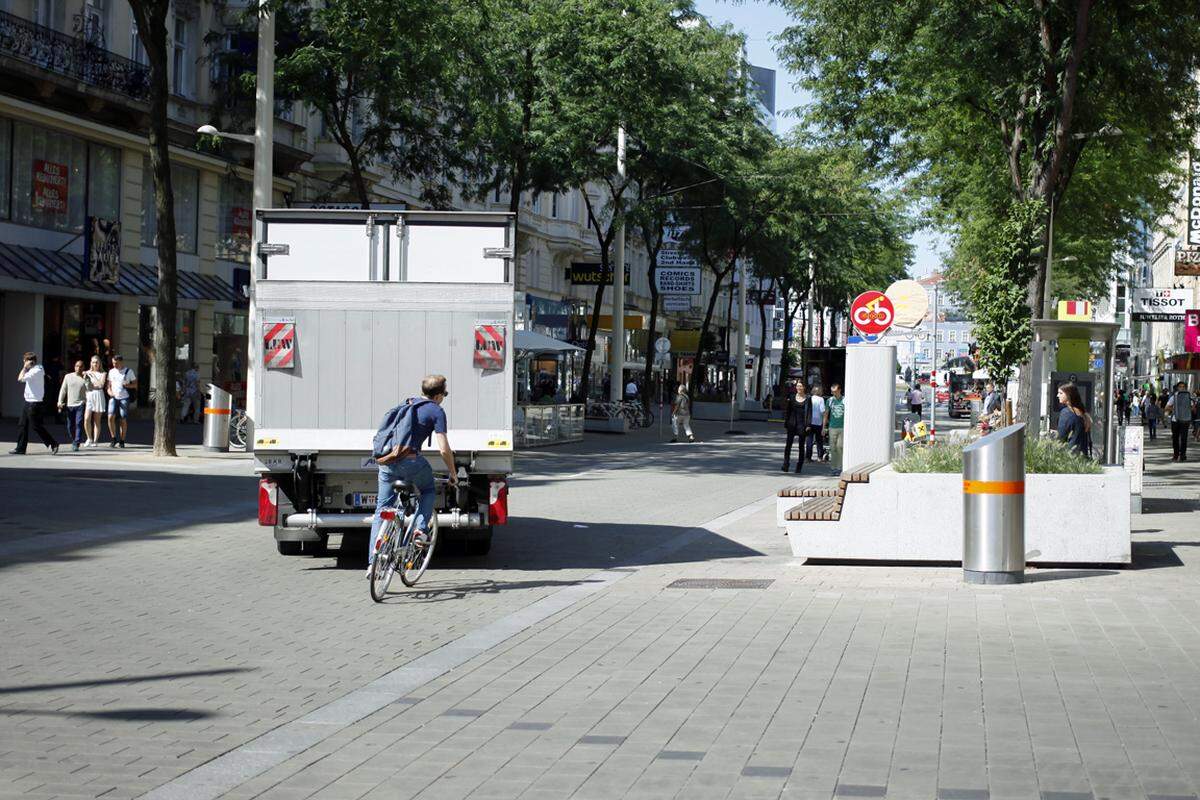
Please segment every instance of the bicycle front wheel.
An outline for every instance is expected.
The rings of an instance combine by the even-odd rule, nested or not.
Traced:
[[[428,542],[423,546],[419,546],[413,541],[415,534],[415,514],[410,521],[410,529],[405,539],[405,544],[399,553],[400,561],[398,568],[401,579],[405,586],[413,587],[422,576],[431,561],[437,539],[438,528],[436,510],[432,515],[428,528]]]
[[[244,412],[240,410],[235,410],[231,416],[229,434],[230,447],[234,449],[244,450],[246,447],[247,430],[248,426],[248,418]]]
[[[379,534],[380,542],[379,550],[375,554],[370,577],[370,591],[372,599],[377,603],[382,601],[386,594],[396,570],[397,562],[397,547],[400,536],[399,527],[394,518],[385,522]]]

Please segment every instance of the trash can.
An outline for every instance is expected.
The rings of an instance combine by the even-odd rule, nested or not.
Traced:
[[[208,401],[204,411],[203,445],[205,450],[220,452],[227,452],[229,448],[229,436],[232,406],[232,395],[214,384],[210,383],[208,389]]]
[[[964,448],[963,485],[963,576],[965,582],[977,584],[1006,584],[1023,582],[1025,561],[1025,503],[1024,423],[1008,426],[982,437]]]

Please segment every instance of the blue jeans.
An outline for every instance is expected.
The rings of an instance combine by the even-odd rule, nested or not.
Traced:
[[[68,432],[71,437],[74,444],[80,444],[84,439],[84,429],[83,425],[85,408],[85,404],[81,404],[67,407],[67,424]]]
[[[370,543],[368,553],[368,563],[373,562],[375,553],[375,543],[381,527],[380,511],[385,508],[398,506],[398,494],[392,484],[398,480],[406,480],[416,485],[420,491],[420,495],[416,520],[416,530],[427,532],[436,497],[436,489],[432,467],[424,457],[419,455],[413,458],[407,458],[378,467],[379,480],[376,509],[372,523]]]
[[[108,413],[110,417],[117,417],[124,419],[128,419],[128,411],[129,399],[108,398]]]

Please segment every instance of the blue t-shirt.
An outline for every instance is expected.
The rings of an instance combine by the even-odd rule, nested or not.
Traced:
[[[433,433],[440,433],[445,434],[447,430],[447,419],[444,409],[436,403],[429,400],[416,408],[416,418],[413,426],[414,440],[418,445],[418,449],[425,446],[431,438]],[[413,403],[426,398],[413,398]]]
[[[1086,432],[1084,419],[1065,406],[1060,410],[1057,430],[1059,439],[1078,452],[1085,452],[1085,438]]]

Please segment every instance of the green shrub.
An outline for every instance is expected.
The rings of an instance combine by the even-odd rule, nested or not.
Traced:
[[[1026,441],[1025,450],[1026,474],[1097,474],[1103,472],[1099,464],[1078,454],[1058,440],[1046,437]],[[909,447],[903,457],[893,462],[893,468],[900,473],[962,473],[964,442],[938,442],[926,447]]]

